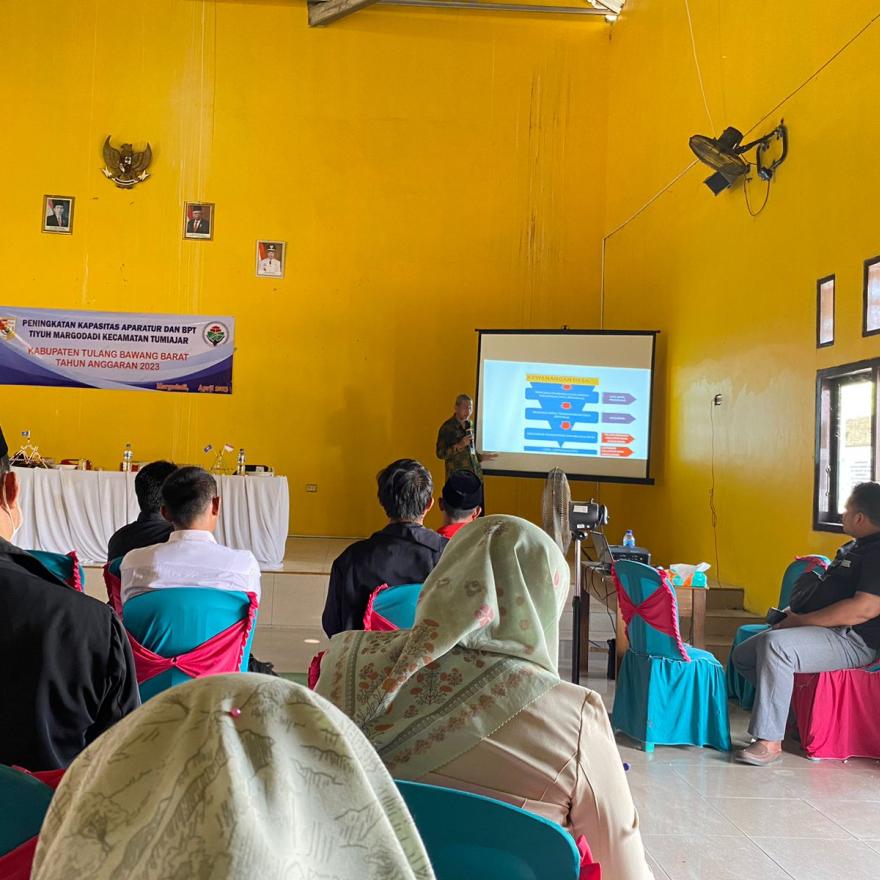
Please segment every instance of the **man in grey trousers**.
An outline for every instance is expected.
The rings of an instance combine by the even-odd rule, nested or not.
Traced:
[[[800,591],[801,580],[796,586],[787,616],[772,628],[748,639],[733,651],[732,660],[738,671],[756,686],[756,695],[749,731],[756,741],[734,755],[740,762],[761,766],[772,763],[780,758],[796,672],[814,673],[861,667],[874,661],[880,652],[880,483],[868,482],[855,485],[842,516],[843,531],[855,539],[840,549],[826,572],[817,575],[818,580]]]

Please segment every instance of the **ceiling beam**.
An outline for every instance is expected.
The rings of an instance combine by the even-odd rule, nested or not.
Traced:
[[[377,0],[321,0],[313,1],[308,3],[309,27],[326,25],[352,14],[377,2]]]
[[[521,12],[526,13],[560,15],[560,14],[604,17],[607,13],[603,10],[590,7],[560,6],[555,6],[535,4],[525,4],[510,2],[483,2],[483,0],[377,0],[383,5],[410,7],[450,8],[483,11]]]
[[[309,0],[308,5],[309,25],[313,27],[330,24],[369,6],[379,3],[391,6],[444,8],[483,11],[510,12],[551,15],[572,15],[594,17],[604,17],[607,13],[607,9],[588,6],[560,6],[531,3],[501,2],[483,2],[483,0]]]

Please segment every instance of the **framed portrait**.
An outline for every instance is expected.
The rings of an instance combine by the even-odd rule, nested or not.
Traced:
[[[817,322],[816,326],[817,340],[817,348],[833,345],[835,336],[835,275],[830,275],[817,280],[816,286],[817,300]]]
[[[43,200],[42,223],[42,231],[47,233],[62,234],[72,234],[73,224],[74,197],[50,195],[44,195]]]
[[[213,236],[215,218],[214,214],[215,204],[203,202],[186,202],[185,206],[183,226],[184,231],[183,235],[185,239],[198,240],[211,240]]]
[[[284,276],[286,249],[286,242],[274,240],[258,240],[256,254],[256,276],[261,277],[269,277],[280,278]]]
[[[862,336],[868,336],[880,333],[880,255],[864,261],[863,275],[863,321]]]

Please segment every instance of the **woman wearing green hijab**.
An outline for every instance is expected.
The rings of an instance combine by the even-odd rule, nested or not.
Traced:
[[[306,880],[433,880],[434,876],[415,827],[393,781],[367,740],[341,712],[308,690],[280,679],[254,673],[206,677],[165,691],[104,734],[74,761],[54,796],[40,836],[32,880]]]
[[[606,880],[645,880],[652,876],[645,860],[637,816],[605,709],[598,694],[561,680],[557,672],[558,620],[566,604],[570,581],[570,567],[553,541],[544,532],[525,520],[509,516],[488,516],[463,528],[449,545],[422,589],[413,629],[394,632],[345,632],[334,637],[323,660],[316,690],[338,705],[367,735],[394,776],[470,791],[498,798],[554,820],[577,837],[584,834]]]

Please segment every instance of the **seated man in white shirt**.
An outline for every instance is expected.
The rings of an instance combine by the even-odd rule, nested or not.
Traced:
[[[253,593],[260,599],[260,572],[257,560],[250,551],[234,549],[218,544],[213,535],[217,525],[221,502],[213,476],[200,467],[181,467],[167,477],[162,485],[162,515],[171,523],[174,529],[166,542],[132,550],[125,555],[121,564],[121,599],[123,603],[135,596],[151,590],[184,587],[201,587]]]

